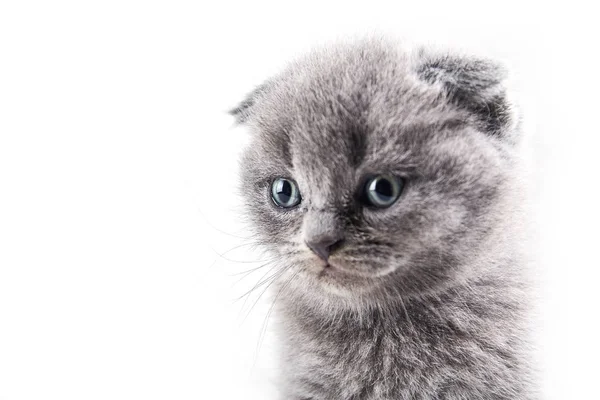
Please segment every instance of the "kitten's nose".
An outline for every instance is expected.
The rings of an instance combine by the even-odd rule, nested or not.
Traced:
[[[323,235],[311,239],[306,241],[307,246],[318,256],[325,261],[327,261],[331,252],[340,245],[342,241],[342,237],[339,235]]]

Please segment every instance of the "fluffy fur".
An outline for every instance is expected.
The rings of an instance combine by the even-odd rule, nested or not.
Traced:
[[[366,40],[322,49],[301,58],[253,92],[232,113],[252,130],[252,141],[242,160],[242,189],[254,231],[269,252],[280,260],[276,276],[276,306],[282,350],[282,398],[292,400],[373,399],[535,399],[527,346],[527,288],[520,242],[518,173],[515,148],[519,132],[502,84],[505,72],[491,61],[421,50],[406,51],[386,40]],[[389,209],[374,209],[362,206],[357,199],[366,175],[385,172],[407,179],[401,198]],[[298,184],[303,201],[293,209],[276,208],[270,197],[269,185],[275,177],[293,178]],[[327,267],[305,244],[315,232],[334,232],[343,236],[343,242],[332,251]]]

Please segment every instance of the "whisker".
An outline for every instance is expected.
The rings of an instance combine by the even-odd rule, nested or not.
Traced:
[[[283,275],[283,274],[289,267],[288,268],[284,268],[282,269],[278,272],[273,275],[271,280],[269,284],[265,287],[253,304],[247,313],[242,322],[243,323],[251,313],[262,297],[267,291],[272,284],[281,276]]]
[[[225,255],[237,249],[247,246],[252,246],[252,245],[256,246],[256,244],[254,243],[245,243],[236,246],[222,253],[220,253],[214,249],[210,248],[221,258],[227,261],[238,263],[253,263],[260,262],[260,260],[254,261],[240,260],[236,260],[225,257]]]
[[[268,311],[262,326],[261,331],[254,358],[253,365],[253,370],[256,365],[260,352],[264,338],[268,325],[269,320],[272,312],[277,301],[281,293],[290,285],[293,280],[299,273],[302,269],[298,269],[286,282],[279,290],[276,295]],[[289,269],[291,267],[287,267],[285,270]]]
[[[223,234],[233,237],[241,239],[249,239],[253,237],[254,236],[248,236],[246,237],[232,234],[225,231],[213,225],[210,221],[202,211],[203,210],[197,209],[198,213],[202,216],[206,223],[213,229]]]
[[[215,249],[210,246],[208,246],[218,257],[211,263],[208,269],[212,269],[219,260],[225,260],[229,262],[240,263],[244,264],[245,263],[257,263],[265,260],[256,260],[252,261],[242,260],[234,260],[224,256],[226,254],[240,248],[247,246],[253,246],[255,249],[261,242],[250,242],[248,243],[244,243],[233,247],[222,253],[220,253]]]
[[[277,264],[274,264],[259,280],[251,289],[240,296],[234,301],[236,302],[247,296],[270,280],[274,275],[272,275],[267,278],[267,276],[273,269],[277,267]]]
[[[275,259],[272,259],[259,266],[246,271],[240,272],[233,274],[228,275],[231,276],[236,276],[243,275],[233,283],[235,284],[233,285],[237,284],[245,278],[254,272],[255,272],[267,266],[275,261]]]

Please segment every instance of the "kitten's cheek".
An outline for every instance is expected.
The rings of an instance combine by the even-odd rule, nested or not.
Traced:
[[[374,230],[379,234],[387,235],[400,233],[404,229],[405,221],[405,211],[400,208],[401,204],[394,204],[389,209],[363,210],[363,218],[366,225]]]

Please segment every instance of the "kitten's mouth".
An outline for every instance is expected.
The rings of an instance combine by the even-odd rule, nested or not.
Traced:
[[[323,270],[328,270],[328,269],[330,270],[335,269],[334,265],[332,265],[332,264],[328,262],[323,266]]]
[[[321,263],[320,270],[317,276],[322,277],[335,275],[339,276],[340,275],[347,276],[352,275],[348,270],[348,269],[343,267],[339,262],[332,263],[331,261]]]
[[[342,273],[341,269],[335,266],[328,262],[322,266],[320,271],[318,273],[318,277],[321,278],[328,276],[330,276],[333,274],[337,274]]]
[[[317,268],[314,268],[314,270],[320,278],[321,277],[332,273],[335,271],[339,271],[342,269],[336,265],[332,263],[328,260],[326,261],[321,259],[313,264]]]
[[[325,260],[319,257],[312,257],[310,263],[311,263],[313,268],[319,272],[322,272],[323,270],[330,269],[334,267],[329,259]]]

